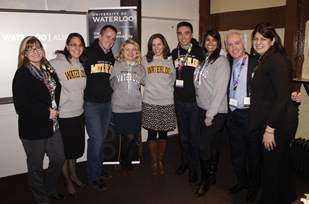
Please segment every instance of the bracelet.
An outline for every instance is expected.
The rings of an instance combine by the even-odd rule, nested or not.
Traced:
[[[266,130],[264,131],[269,134],[274,134],[274,132],[269,132]]]

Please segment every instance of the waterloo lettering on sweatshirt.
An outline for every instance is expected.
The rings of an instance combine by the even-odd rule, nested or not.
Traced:
[[[61,108],[59,114],[59,118],[66,118],[77,117],[83,113],[83,106],[84,100],[83,98],[84,94],[84,90],[86,86],[86,77],[83,66],[78,59],[76,61],[70,60],[71,63],[69,63],[63,54],[58,54],[56,58],[50,60],[50,63],[57,73],[61,83],[62,87],[61,91],[60,104],[59,104]]]
[[[111,48],[106,54],[102,49],[99,44],[99,40],[97,38],[90,46],[86,48],[85,53],[87,58],[87,62],[85,68],[87,78],[87,82],[86,87],[84,94],[84,100],[87,101],[97,103],[107,103],[111,101],[111,96],[113,92],[112,88],[110,86],[109,78],[112,71],[115,60]]]
[[[140,90],[141,83],[143,83],[145,72],[142,68],[140,70],[139,65],[140,64],[134,63],[130,65],[125,62],[121,63],[116,61],[112,72],[110,77],[110,81],[111,86],[114,91],[111,98],[112,98],[111,102],[112,112],[119,113],[123,113],[138,112],[142,110],[141,104],[142,102],[142,96]]]
[[[191,41],[192,45],[192,49],[190,53],[187,50],[183,49],[180,45],[180,55],[179,57],[178,55],[178,48],[175,48],[172,52],[172,56],[176,70],[176,79],[178,79],[183,80],[184,84],[184,88],[176,87],[175,85],[174,94],[175,100],[177,100],[185,102],[194,102],[196,101],[195,96],[195,89],[193,81],[193,76],[195,69],[198,65],[199,59],[201,57],[202,49],[199,45],[196,39],[192,38]],[[179,73],[178,64],[179,58],[180,57],[180,61],[183,61],[187,53],[188,53],[188,56],[186,60],[186,62],[184,62],[184,66],[180,74]]]
[[[143,102],[150,104],[159,105],[165,105],[174,104],[174,86],[176,75],[176,71],[174,67],[172,58],[170,56],[166,59],[158,59],[154,57],[152,62],[148,63],[145,55],[142,60],[143,67],[146,75],[145,78],[145,85],[143,97]]]

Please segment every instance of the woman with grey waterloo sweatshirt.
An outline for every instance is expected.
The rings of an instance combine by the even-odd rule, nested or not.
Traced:
[[[70,196],[76,197],[79,195],[72,184],[74,184],[78,187],[85,187],[87,184],[80,181],[76,173],[76,159],[83,155],[85,147],[85,130],[84,123],[85,125],[83,105],[84,101],[83,97],[86,84],[86,76],[84,70],[84,66],[86,62],[86,58],[84,52],[85,43],[83,37],[77,33],[71,33],[67,38],[64,50],[60,50],[56,51],[57,57],[54,59],[50,60],[51,65],[54,67],[58,74],[62,88],[60,97],[59,124],[64,146],[64,149],[66,160],[62,170],[65,180],[65,184],[67,191]]]
[[[142,112],[141,114],[142,106],[141,108],[142,96],[140,90],[141,83],[144,77],[145,73],[142,69],[141,56],[138,43],[130,39],[124,42],[121,47],[119,56],[116,60],[114,67],[110,76],[111,86],[114,91],[111,98],[111,104],[115,125],[115,132],[121,135],[121,165],[120,172],[124,175],[134,176],[134,171],[131,163],[132,159],[132,149],[134,144],[135,136],[141,129],[141,122]]]
[[[204,196],[208,191],[210,184],[215,184],[216,180],[215,178],[220,152],[220,132],[224,127],[227,116],[227,90],[230,74],[230,69],[228,60],[224,56],[220,56],[221,44],[221,38],[219,33],[215,30],[208,30],[205,36],[203,44],[203,52],[199,63],[194,73],[194,83],[196,91],[196,100],[199,107],[199,115],[198,120],[202,126],[199,144],[200,163],[202,175],[198,190],[196,191],[195,196],[196,197]]]
[[[146,73],[142,107],[142,126],[148,130],[148,137],[147,141],[151,159],[151,170],[153,175],[166,172],[163,162],[167,144],[167,131],[176,128],[176,120],[174,102],[174,86],[176,75],[176,71],[173,65],[173,61],[170,55],[170,50],[166,40],[162,34],[157,33],[152,35],[149,39],[148,44],[148,52],[142,59],[143,66]],[[157,141],[157,133],[159,133],[159,138]]]

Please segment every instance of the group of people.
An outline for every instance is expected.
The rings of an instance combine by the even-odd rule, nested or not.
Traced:
[[[64,50],[56,50],[57,57],[49,61],[45,58],[45,52],[40,40],[30,35],[21,42],[18,60],[18,67],[13,80],[13,96],[15,108],[19,116],[19,134],[27,156],[29,184],[37,203],[50,203],[49,198],[62,200],[66,197],[56,192],[57,178],[62,170],[68,195],[75,197],[79,195],[75,187],[86,187],[87,183],[82,182],[78,177],[76,171],[76,159],[83,155],[85,146],[85,126],[88,134],[87,161],[88,180],[95,189],[102,190],[107,189],[101,178],[108,179],[113,176],[101,168],[104,160],[103,147],[112,112],[115,124],[115,132],[121,135],[121,158],[120,173],[125,176],[133,176],[132,151],[136,137],[142,126],[148,130],[148,144],[151,161],[151,173],[155,175],[166,172],[163,161],[167,145],[167,132],[176,128],[176,117],[178,125],[181,157],[181,164],[176,170],[175,175],[181,175],[189,169],[189,183],[195,184],[198,179],[197,171],[200,160],[201,180],[195,193],[195,197],[205,196],[211,184],[216,184],[216,175],[220,154],[220,133],[226,123],[229,128],[232,160],[238,183],[227,191],[232,194],[248,189],[246,202],[253,202],[261,184],[261,169],[263,160],[263,181],[261,203],[290,203],[296,199],[295,188],[289,157],[289,141],[295,134],[298,122],[297,108],[294,101],[300,102],[301,97],[297,92],[292,93],[292,65],[274,28],[269,24],[258,24],[252,35],[252,48],[250,56],[245,50],[244,34],[238,30],[229,30],[225,37],[226,48],[231,57],[230,61],[224,56],[220,55],[222,44],[219,32],[212,29],[207,31],[201,45],[193,37],[193,26],[187,22],[180,22],[177,26],[178,45],[171,53],[168,43],[162,34],[154,34],[149,38],[147,54],[142,58],[139,45],[131,39],[125,41],[121,46],[119,55],[116,60],[111,50],[116,39],[117,29],[111,25],[103,26],[98,37],[86,49],[83,37],[77,33],[72,33],[68,36]],[[42,165],[45,152],[50,159],[45,181],[42,174]],[[145,86],[143,97],[140,90],[141,85]]]
[[[200,48],[193,36],[193,30],[191,24],[182,21],[177,27],[177,33],[179,44],[172,54],[176,71],[176,79],[174,93],[182,160],[182,165],[175,171],[176,175],[181,175],[189,168],[189,183],[194,184],[197,180],[197,173],[198,159],[200,159],[201,175],[201,180],[195,193],[195,197],[205,196],[210,186],[216,183],[216,174],[220,153],[220,133],[226,123],[229,130],[232,162],[238,183],[227,191],[233,195],[244,189],[249,189],[245,199],[249,203],[256,200],[257,192],[261,187],[261,179],[262,177],[262,195],[258,203],[290,203],[296,200],[296,194],[290,155],[290,141],[295,135],[298,123],[298,112],[296,103],[301,102],[301,95],[297,92],[293,92],[293,74],[292,65],[277,33],[273,26],[268,23],[257,24],[252,34],[252,44],[251,55],[246,52],[243,32],[233,29],[228,31],[225,36],[225,45],[231,60],[220,54],[221,48],[221,37],[217,30],[207,30]],[[261,177],[261,168],[263,167],[263,173]]]

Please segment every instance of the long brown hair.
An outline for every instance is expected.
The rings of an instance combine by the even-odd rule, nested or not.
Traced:
[[[44,48],[41,43],[40,40],[33,36],[26,36],[22,41],[19,48],[18,63],[18,69],[24,66],[27,67],[28,67],[29,63],[30,63],[29,59],[25,56],[26,51],[30,48],[31,48],[35,45],[38,47],[42,47],[42,58],[40,62],[40,66],[48,63],[47,59],[45,57],[45,52]]]

